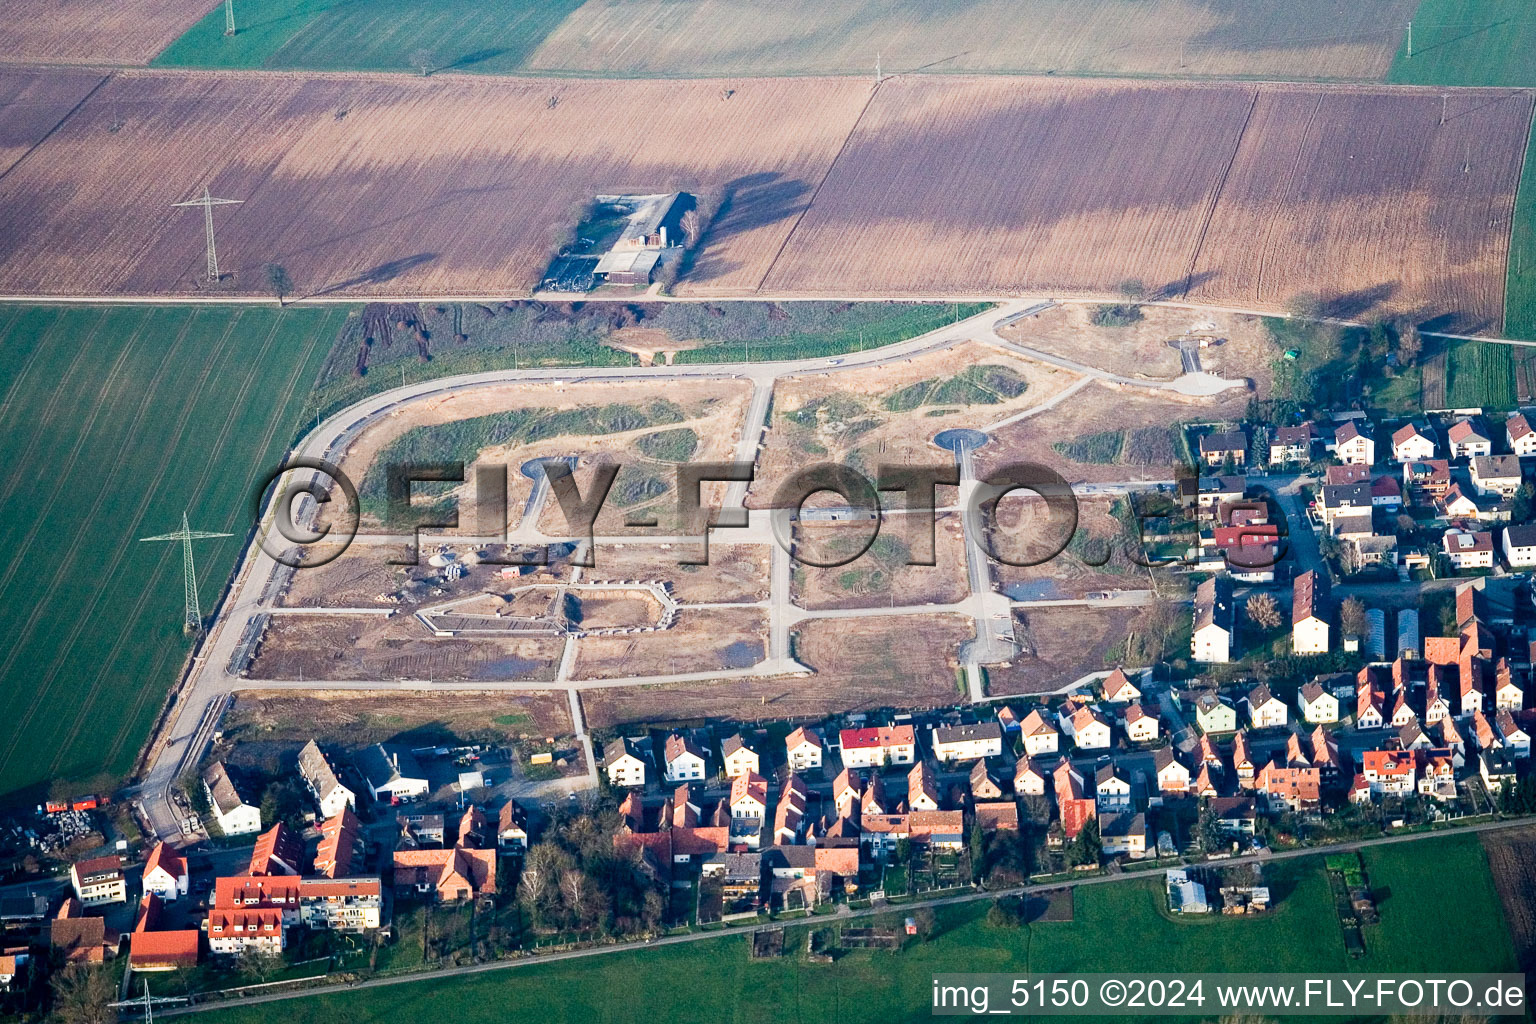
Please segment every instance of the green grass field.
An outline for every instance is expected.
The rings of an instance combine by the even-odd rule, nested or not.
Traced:
[[[1527,151],[1521,184],[1516,199],[1507,276],[1505,330],[1506,337],[1536,340],[1536,132],[1533,132]]]
[[[1401,41],[1387,80],[1403,84],[1470,86],[1536,86],[1536,62],[1531,55],[1536,52],[1536,6],[1522,0],[1422,0],[1413,16],[1413,53],[1409,57],[1406,33]]]
[[[416,70],[415,55],[423,50],[431,55],[431,70],[468,70],[498,73],[513,73],[581,0],[489,0],[468,5],[459,0],[239,0],[236,4],[238,32],[226,38],[224,9],[221,4],[159,56],[154,63],[163,66],[401,71]]]
[[[181,630],[183,602],[181,554],[177,544],[137,544],[136,538],[175,530],[185,508],[194,528],[238,535],[196,545],[204,610],[218,597],[252,520],[252,488],[290,445],[315,374],[345,315],[345,310],[0,306],[0,451],[0,542],[8,555],[0,581],[0,717],[8,723],[0,750],[0,797],[45,789],[52,779],[104,785],[128,772],[190,647]]]
[[[1078,890],[1074,920],[1003,929],[985,923],[985,901],[949,909],[939,915],[939,935],[900,953],[851,953],[826,966],[805,961],[805,928],[790,928],[782,960],[750,962],[744,935],[452,980],[429,981],[284,1003],[283,1015],[297,1024],[344,1019],[361,1022],[450,1018],[462,1024],[583,1021],[599,1024],[636,1020],[635,993],[645,993],[646,1015],[679,1022],[893,1022],[929,1020],[930,980],[935,972],[1092,971],[1348,971],[1371,973],[1411,969],[1513,971],[1516,959],[1476,836],[1455,836],[1415,842],[1366,856],[1373,884],[1391,890],[1381,905],[1382,923],[1366,936],[1371,952],[1358,962],[1347,958],[1319,857],[1271,864],[1267,878],[1282,902],[1268,917],[1176,919],[1164,912],[1160,873],[1141,880]],[[221,1010],[220,1021],[243,1024],[270,1017],[271,1007]],[[1457,881],[1455,907],[1445,905],[1443,880],[1453,872]]]
[[[1496,409],[1513,409],[1516,405],[1514,365],[1511,346],[1470,342],[1453,344],[1447,351],[1447,369],[1446,394],[1449,405],[1456,408],[1477,407]]]

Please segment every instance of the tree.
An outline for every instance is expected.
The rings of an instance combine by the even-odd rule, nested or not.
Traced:
[[[1294,319],[1315,321],[1322,318],[1326,308],[1324,302],[1318,294],[1310,292],[1304,292],[1293,295],[1285,304],[1285,311]]]
[[[910,840],[906,837],[902,837],[898,839],[896,846],[896,859],[897,863],[905,867],[910,865],[911,857],[911,847]]]
[[[60,1024],[113,1024],[119,1017],[110,1004],[116,999],[116,983],[106,967],[94,967],[82,964],[71,964],[53,975],[50,981],[52,992],[52,1011],[49,1019]]]
[[[980,877],[984,869],[986,850],[986,835],[980,824],[975,824],[971,831],[969,841],[969,851],[973,876]]]
[[[1225,845],[1225,838],[1221,831],[1216,813],[1211,807],[1207,806],[1200,811],[1196,825],[1196,842],[1201,852],[1207,854],[1221,848]]]
[[[1528,524],[1536,517],[1536,487],[1529,483],[1524,483],[1517,491],[1513,497],[1510,513],[1512,522],[1516,524]]]
[[[291,280],[285,267],[275,262],[264,263],[263,270],[268,286],[278,300],[280,307],[284,305],[285,296],[291,292],[293,288]]]
[[[703,225],[701,216],[696,207],[684,213],[680,222],[680,226],[684,234],[687,246],[691,248],[696,247],[702,235]]]
[[[424,77],[428,76],[436,68],[436,57],[432,50],[423,48],[413,52],[410,58],[410,66],[414,68]]]
[[[282,967],[283,961],[281,953],[267,946],[259,945],[248,945],[241,952],[238,960],[240,973],[260,983],[265,983]]]
[[[931,907],[923,906],[914,911],[913,917],[916,927],[918,936],[925,942],[935,933],[936,921],[934,913]]]
[[[1133,621],[1133,628],[1139,653],[1147,664],[1155,665],[1163,660],[1169,636],[1178,625],[1179,609],[1167,598],[1159,595],[1146,605]]]
[[[1356,597],[1349,597],[1340,605],[1340,624],[1341,632],[1347,636],[1364,636],[1369,630],[1365,604]]]
[[[1268,593],[1255,593],[1249,596],[1245,604],[1245,611],[1248,618],[1261,629],[1270,630],[1278,628],[1281,624],[1281,617],[1276,599]]]
[[[1417,325],[1407,321],[1400,321],[1397,326],[1397,354],[1399,363],[1406,368],[1416,365],[1422,353],[1423,347],[1422,337]]]
[[[1102,851],[1102,843],[1097,820],[1091,816],[1084,824],[1078,834],[1066,851],[1066,859],[1069,865],[1076,866],[1098,864]]]

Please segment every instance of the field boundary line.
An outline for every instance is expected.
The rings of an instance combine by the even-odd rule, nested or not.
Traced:
[[[1256,87],[1252,93],[1249,109],[1237,133],[1232,150],[1218,180],[1196,238],[1181,295],[1186,299],[1193,284],[1193,279],[1214,214],[1221,203],[1231,170],[1239,153],[1262,90]]]
[[[757,285],[752,290],[754,295],[760,292],[764,284],[780,260],[790,241],[812,208],[820,192],[847,150],[851,141],[878,95],[881,83],[877,81],[859,112],[854,118],[849,130],[806,203],[804,208],[797,217],[769,262]]]
[[[16,159],[8,166],[0,171],[0,182],[49,140],[62,126],[73,118],[88,101],[114,77],[115,70],[108,70],[102,74],[102,78],[72,107],[60,117],[52,127],[32,144]]]

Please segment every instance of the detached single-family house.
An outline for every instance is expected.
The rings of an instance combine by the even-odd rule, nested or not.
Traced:
[[[932,729],[931,734],[932,749],[936,758],[947,763],[959,760],[972,760],[1000,755],[1002,751],[1002,727],[996,720],[978,723],[952,726],[939,726]]]
[[[1158,748],[1153,755],[1154,774],[1159,792],[1165,794],[1182,794],[1188,792],[1191,782],[1191,774],[1188,767],[1178,760],[1172,745]]]
[[[941,809],[942,803],[936,778],[925,760],[918,760],[908,772],[908,781],[907,804],[910,811],[932,811]]]
[[[1536,433],[1523,413],[1517,413],[1506,420],[1506,431],[1511,451],[1517,456],[1527,456],[1536,455]]]
[[[729,800],[730,813],[733,818],[745,818],[764,819],[767,815],[768,779],[754,772],[735,777],[732,784]]]
[[[1140,689],[1133,684],[1122,669],[1116,668],[1105,678],[1102,684],[1103,699],[1112,703],[1127,703],[1138,700],[1142,695]]]
[[[1098,810],[1100,814],[1122,810],[1129,810],[1132,805],[1132,788],[1130,782],[1116,764],[1109,762],[1098,767],[1095,774],[1095,791]]]
[[[1408,492],[1409,499],[1420,504],[1437,502],[1448,492],[1452,484],[1449,462],[1443,459],[1419,460],[1404,464],[1403,471],[1404,485]]]
[[[210,809],[226,837],[260,832],[261,824],[259,807],[243,800],[222,761],[216,761],[205,769],[202,778]]]
[[[1399,751],[1368,750],[1362,753],[1362,772],[1374,795],[1389,794],[1404,795],[1413,793],[1416,789],[1417,773],[1417,759],[1412,752]]]
[[[739,733],[726,738],[721,744],[722,764],[725,776],[732,779],[751,773],[760,772],[760,758]]]
[[[1447,432],[1451,459],[1472,457],[1491,454],[1491,439],[1475,419],[1469,418],[1459,421],[1451,426]]]
[[[1248,444],[1248,438],[1245,432],[1239,431],[1210,433],[1200,437],[1199,444],[1200,455],[1205,465],[1215,468],[1220,467],[1230,461],[1233,466],[1242,466],[1246,463]]]
[[[188,894],[190,880],[186,859],[173,848],[160,841],[154,847],[145,862],[142,879],[142,889],[145,894],[154,894],[165,902],[174,902],[180,897]]]
[[[1351,483],[1339,484],[1325,484],[1322,489],[1319,509],[1325,526],[1331,527],[1335,519],[1343,515],[1369,515],[1374,505],[1370,483],[1367,479]]]
[[[301,750],[298,757],[298,766],[300,775],[318,806],[322,817],[329,819],[348,807],[356,810],[356,798],[354,793],[340,782],[335,772],[314,740],[310,740]]]
[[[1296,577],[1293,583],[1292,626],[1292,647],[1296,654],[1326,654],[1330,648],[1330,625],[1326,615],[1326,595],[1323,583],[1315,570],[1309,570]]]
[[[1369,466],[1375,463],[1375,443],[1373,438],[1361,429],[1356,421],[1352,420],[1339,426],[1335,432],[1335,454],[1343,464]]]
[[[1288,713],[1286,705],[1272,694],[1267,684],[1260,683],[1249,691],[1245,699],[1250,724],[1253,729],[1279,728],[1288,724]]]
[[[1315,434],[1312,422],[1307,422],[1300,425],[1277,428],[1271,436],[1269,454],[1269,461],[1271,466],[1311,462]]]
[[[609,742],[604,749],[604,765],[610,784],[616,787],[643,787],[646,782],[647,756],[641,740],[621,736]]]
[[[1536,524],[1520,524],[1506,527],[1503,531],[1502,546],[1506,562],[1513,568],[1525,568],[1536,566]]]
[[[1160,732],[1159,721],[1156,715],[1148,713],[1139,702],[1130,704],[1125,710],[1123,720],[1127,738],[1134,743],[1147,743],[1157,739]]]
[[[1298,707],[1303,720],[1309,724],[1325,724],[1339,721],[1340,708],[1338,699],[1330,690],[1314,679],[1298,689]]]
[[[1100,814],[1098,819],[1102,854],[1106,856],[1125,856],[1131,859],[1139,859],[1147,855],[1147,828],[1145,815],[1124,810],[1114,813]]]
[[[1459,570],[1493,567],[1494,545],[1491,533],[1468,531],[1457,528],[1452,528],[1445,531],[1443,539],[1443,549],[1451,564]]]
[[[1046,773],[1032,757],[1025,756],[1016,762],[1013,783],[1015,796],[1042,796],[1045,791]]]
[[[1392,460],[1400,464],[1433,459],[1437,451],[1437,445],[1433,436],[1427,429],[1415,424],[1411,423],[1397,429],[1392,436]]]
[[[1511,497],[1519,490],[1522,480],[1522,473],[1519,458],[1513,455],[1487,455],[1472,458],[1470,466],[1470,478],[1477,493],[1484,496]]]
[[[1196,590],[1194,605],[1194,625],[1191,643],[1193,660],[1209,663],[1225,663],[1231,660],[1235,621],[1230,577],[1214,576],[1201,583]]]
[[[1524,705],[1524,696],[1523,689],[1517,682],[1505,659],[1500,659],[1499,665],[1500,671],[1496,672],[1493,707],[1497,710],[1520,711]]]
[[[1066,718],[1064,724],[1077,748],[1084,750],[1109,749],[1111,745],[1111,730],[1109,721],[1096,709],[1089,707],[1080,707],[1070,717]]]
[[[1236,710],[1230,702],[1216,692],[1204,692],[1195,700],[1197,726],[1206,734],[1219,734],[1235,732],[1238,727]]]
[[[673,783],[702,780],[705,776],[707,766],[704,751],[689,738],[679,733],[672,733],[666,740],[664,752],[664,777],[666,782]]]
[[[1035,708],[1021,721],[1020,732],[1027,756],[1035,757],[1058,752],[1059,732],[1039,707]]]
[[[1531,737],[1516,722],[1510,710],[1501,708],[1495,715],[1493,725],[1501,746],[1510,751],[1515,758],[1529,758],[1531,750]]]
[[[786,738],[786,754],[788,764],[792,771],[801,772],[822,767],[823,757],[823,741],[817,730],[801,726],[791,731]]]

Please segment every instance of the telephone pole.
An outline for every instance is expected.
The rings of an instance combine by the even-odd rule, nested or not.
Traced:
[[[229,537],[233,534],[190,530],[187,514],[184,510],[180,529],[172,533],[141,538],[140,542],[181,542],[183,549],[184,591],[185,605],[184,631],[190,635],[201,636],[203,629],[191,541]]]
[[[236,26],[234,12],[233,0],[224,0],[224,8],[226,25],[224,34],[227,36],[232,36],[236,34]]]
[[[1413,55],[1413,41],[1412,28],[1413,22],[1410,20],[1407,25],[1406,55],[1409,60]]]
[[[173,208],[201,206],[205,213],[206,252],[207,262],[207,281],[215,284],[221,279],[217,259],[212,210],[215,205],[236,205],[244,201],[238,200],[214,198],[210,194],[209,189],[205,186],[203,195],[196,199],[174,204]]]

